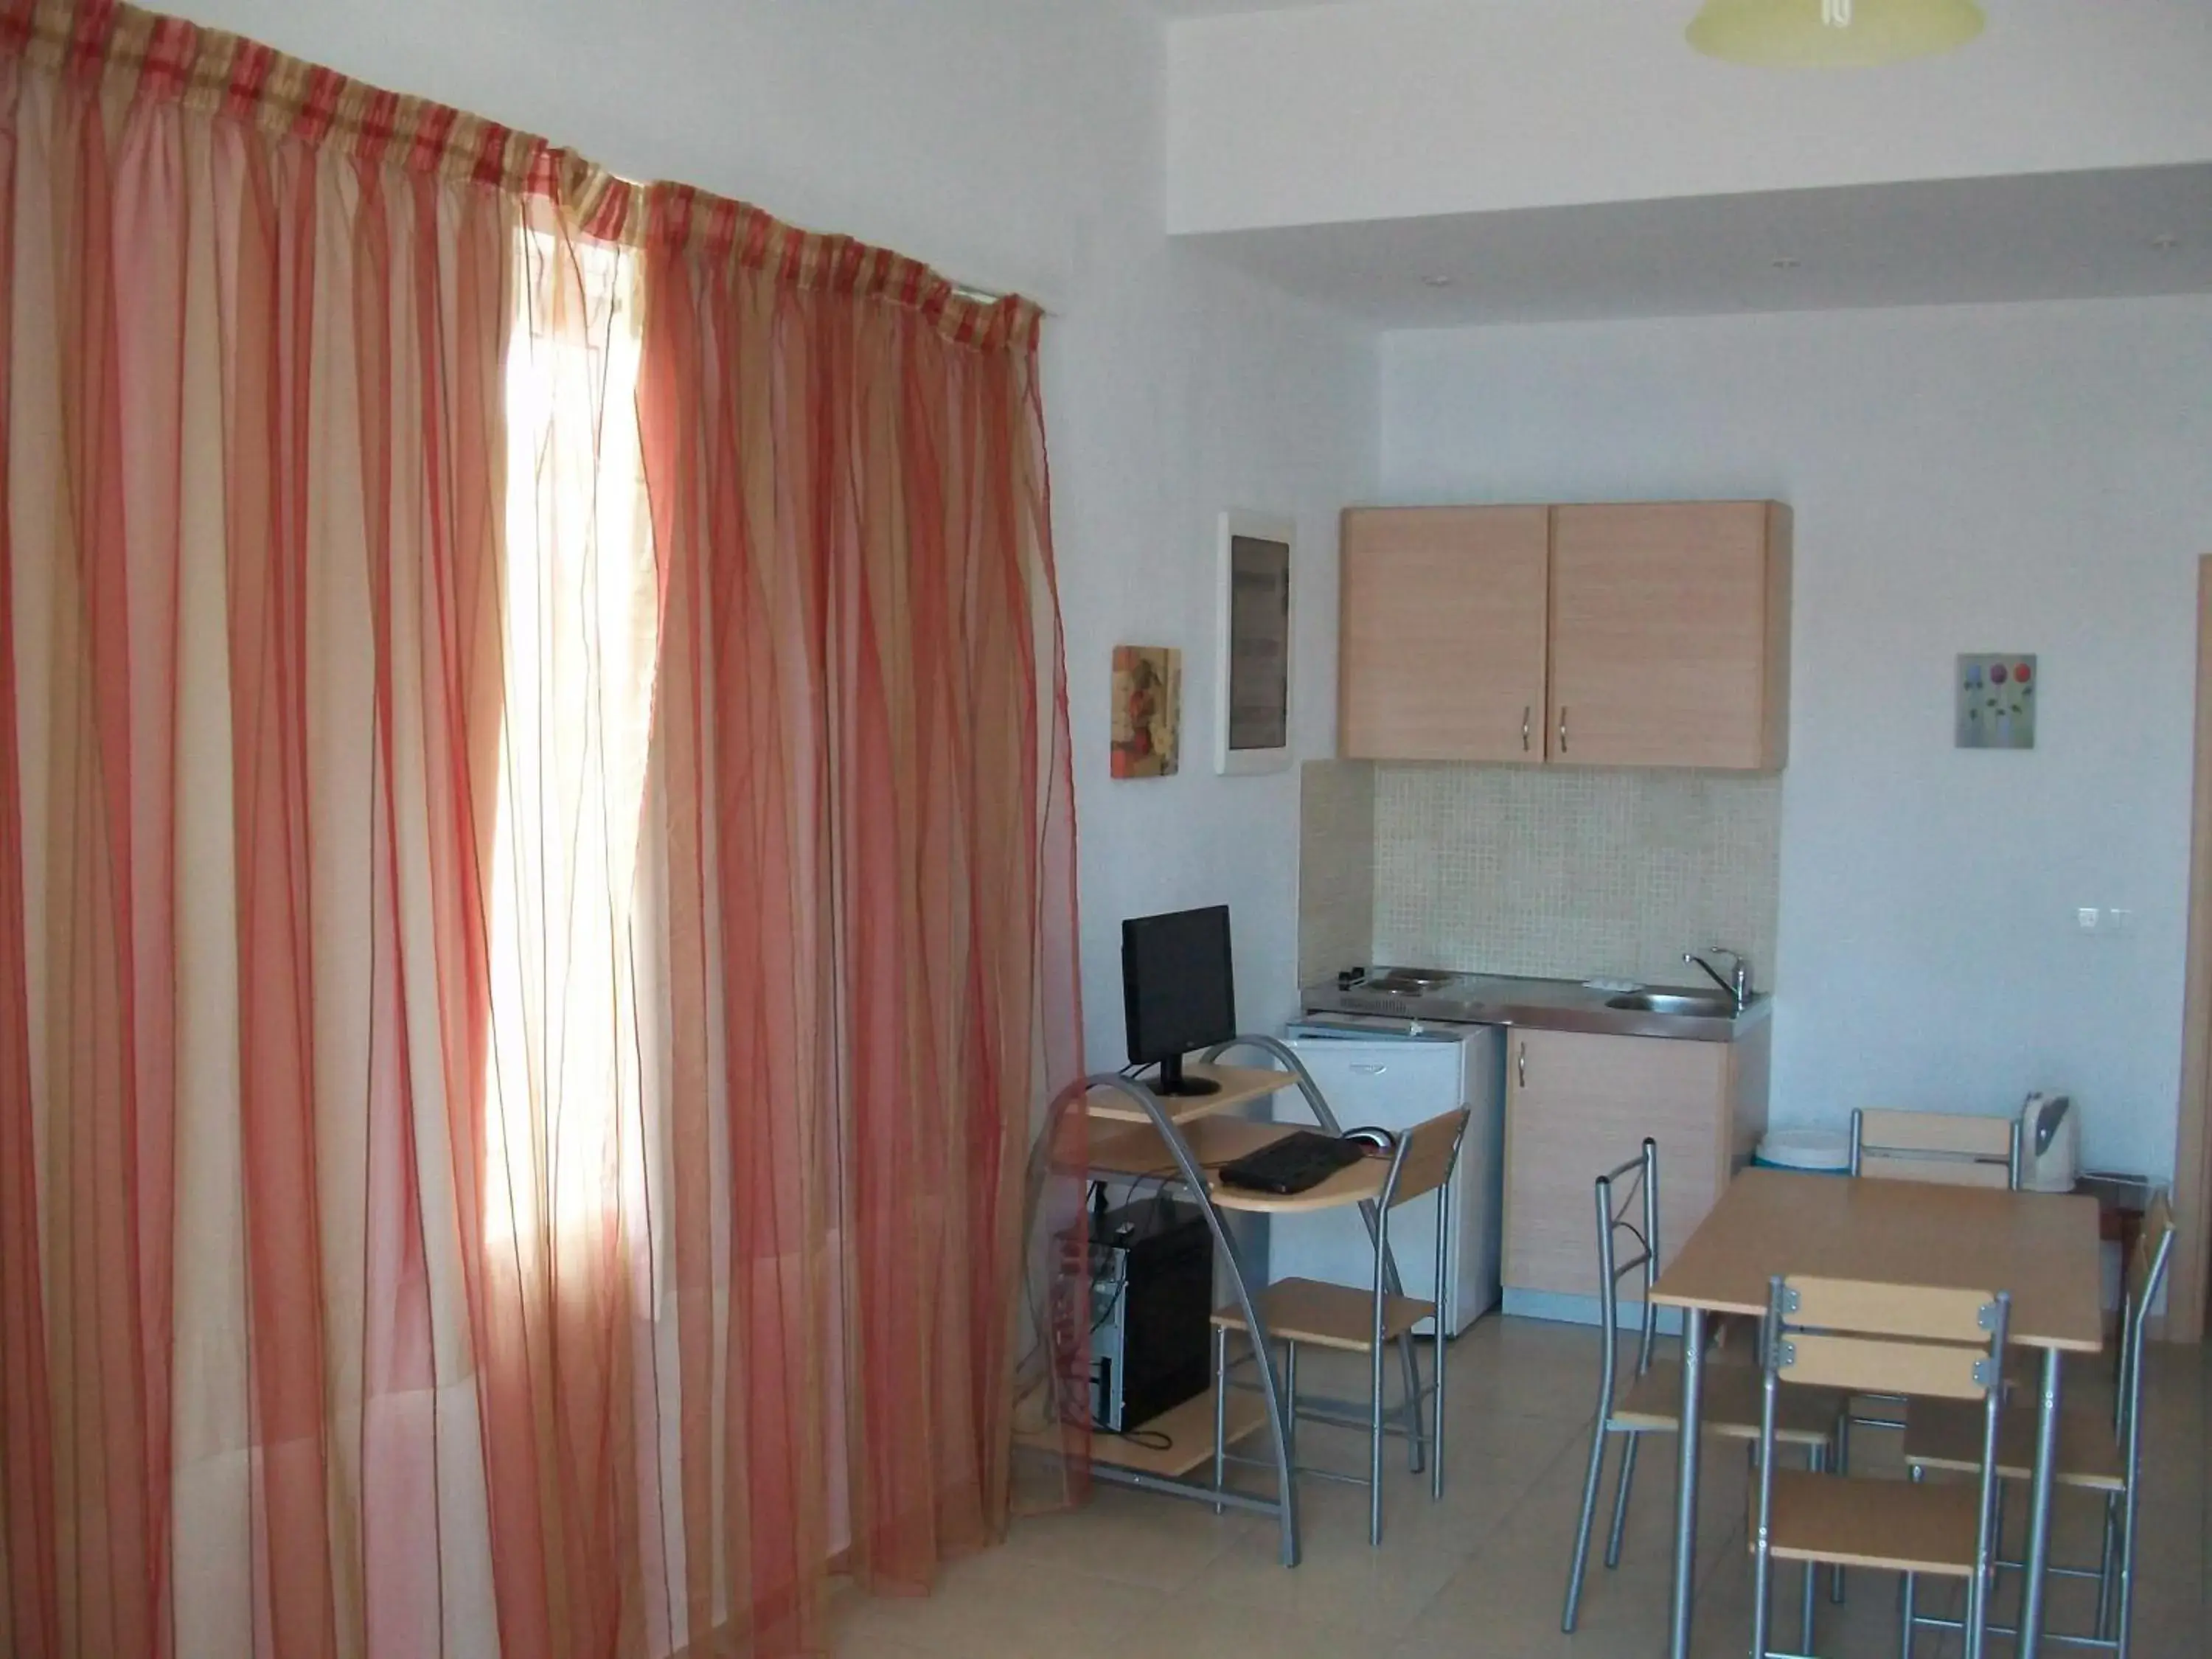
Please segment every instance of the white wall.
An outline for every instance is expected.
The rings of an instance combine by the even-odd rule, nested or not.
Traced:
[[[1168,244],[1162,198],[1163,28],[1135,0],[670,0],[626,8],[596,0],[182,0],[188,14],[397,89],[431,96],[550,137],[633,177],[671,177],[745,198],[794,222],[890,245],[969,283],[1027,292],[1047,306],[1045,392],[1077,756],[1088,1021],[1093,1062],[1121,1062],[1118,921],[1126,915],[1226,900],[1234,910],[1242,1015],[1259,1025],[1292,1011],[1296,947],[1297,778],[1218,779],[1210,774],[1213,515],[1232,504],[1297,515],[1301,533],[1297,733],[1304,754],[1327,754],[1333,731],[1336,507],[1370,489],[1376,427],[1373,342]],[[1170,781],[1114,783],[1106,780],[1109,656],[1115,642],[1176,644],[1185,648],[1185,774]]]
[[[1984,38],[1954,54],[1875,70],[1833,75],[1748,70],[1699,57],[1681,38],[1698,0],[1384,0],[1192,19],[1171,30],[1168,216],[1175,231],[1210,231],[1907,180],[2212,161],[2212,6],[2187,0],[1996,0]]]
[[[2196,559],[2212,544],[2212,297],[2180,300],[1917,310],[1395,334],[1383,343],[1382,497],[1397,502],[1774,495],[1796,506],[1792,751],[1784,782],[1773,1110],[1777,1121],[1840,1121],[1855,1104],[2005,1110],[2034,1086],[2074,1090],[2083,1106],[2092,1164],[2170,1173],[2180,1049],[2191,756]],[[2038,652],[2045,687],[2035,752],[1955,751],[1948,682],[1957,652]],[[2137,921],[2126,938],[2085,939],[2073,922],[2077,905],[2132,908]]]

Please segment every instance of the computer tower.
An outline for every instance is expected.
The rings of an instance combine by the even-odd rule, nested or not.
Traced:
[[[1127,1432],[1208,1389],[1213,1267],[1212,1239],[1204,1217],[1196,1208],[1152,1197],[1110,1211],[1097,1222],[1090,1249],[1091,1279],[1091,1411],[1093,1427],[1110,1432]]]

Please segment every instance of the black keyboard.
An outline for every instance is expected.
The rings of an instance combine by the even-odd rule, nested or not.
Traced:
[[[1361,1145],[1310,1131],[1297,1131],[1253,1153],[1223,1165],[1219,1173],[1225,1185],[1279,1195],[1293,1194],[1312,1188],[1339,1170],[1359,1161],[1364,1155]]]

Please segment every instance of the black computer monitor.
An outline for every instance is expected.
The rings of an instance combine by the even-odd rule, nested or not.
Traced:
[[[1161,1095],[1200,1096],[1216,1092],[1218,1085],[1209,1079],[1184,1077],[1182,1062],[1186,1052],[1228,1041],[1237,1036],[1228,908],[1226,905],[1127,920],[1122,923],[1122,972],[1129,1060],[1135,1065],[1158,1063],[1161,1071],[1152,1090]]]

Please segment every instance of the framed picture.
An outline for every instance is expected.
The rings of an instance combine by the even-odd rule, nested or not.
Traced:
[[[1292,628],[1291,574],[1295,526],[1287,520],[1231,509],[1219,520],[1216,722],[1216,771],[1225,775],[1285,770],[1291,763],[1290,703]]]
[[[1965,749],[2032,750],[2035,748],[2036,696],[2041,683],[2037,654],[2030,653],[1960,653],[1954,675],[1956,747]]]
[[[1115,779],[1173,776],[1179,768],[1180,730],[1181,651],[1170,647],[1123,645],[1115,647],[1113,653],[1110,774]]]

